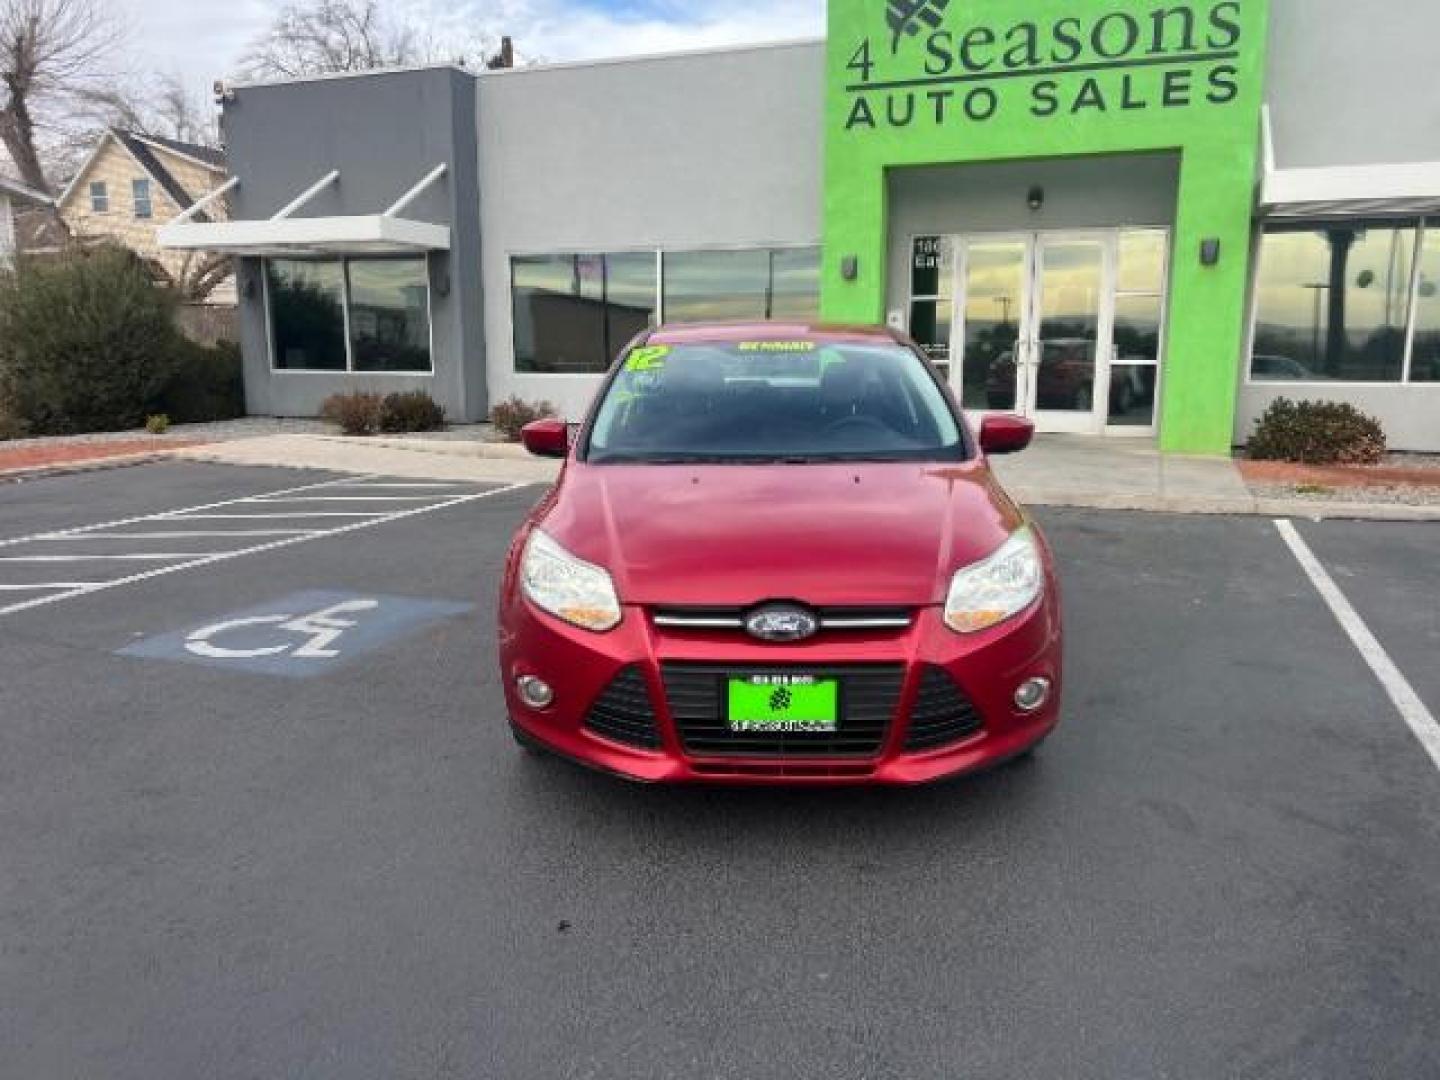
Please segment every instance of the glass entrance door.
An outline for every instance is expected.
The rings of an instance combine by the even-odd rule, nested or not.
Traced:
[[[1058,234],[1038,235],[1031,244],[1033,281],[1032,300],[1017,378],[1017,398],[1022,413],[1035,419],[1038,428],[1045,431],[1098,432],[1104,425],[1104,415],[1098,407],[1097,387],[1101,385],[1099,359],[1108,348],[1113,317],[1109,301],[1114,291],[1107,287],[1111,267],[1110,250],[1104,239]]]
[[[914,239],[909,327],[912,335],[934,360],[967,410],[1017,412],[1032,418],[1040,431],[1145,435],[1153,433],[1163,349],[1163,317],[1168,238],[1162,229],[918,237]]]

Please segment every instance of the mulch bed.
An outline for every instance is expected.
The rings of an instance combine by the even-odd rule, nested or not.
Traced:
[[[175,440],[157,437],[89,443],[32,444],[8,449],[0,442],[0,473],[15,470],[65,465],[204,445],[207,440]]]
[[[1245,481],[1253,485],[1268,485],[1313,486],[1333,488],[1377,487],[1432,487],[1440,489],[1440,468],[1432,464],[1414,466],[1388,463],[1374,466],[1312,466],[1281,462],[1239,460],[1237,464]]]

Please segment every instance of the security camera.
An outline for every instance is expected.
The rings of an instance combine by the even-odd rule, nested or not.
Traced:
[[[223,80],[215,80],[213,84],[213,92],[216,105],[222,105],[234,103],[236,95],[234,90],[227,87]]]

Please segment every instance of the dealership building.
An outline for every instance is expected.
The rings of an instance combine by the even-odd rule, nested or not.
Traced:
[[[968,409],[1025,412],[1044,430],[1148,438],[1169,452],[1222,453],[1245,438],[1274,398],[1347,400],[1381,419],[1395,448],[1440,451],[1440,82],[1431,77],[1440,6],[1400,0],[830,0],[826,40],[477,73],[454,67],[400,70],[226,88],[223,111],[230,220],[210,220],[202,205],[160,229],[166,246],[236,254],[248,407],[256,415],[310,415],[334,391],[426,389],[457,419],[480,419],[501,398],[546,399],[578,419],[618,350],[647,323],[720,319],[890,322],[918,340]]]

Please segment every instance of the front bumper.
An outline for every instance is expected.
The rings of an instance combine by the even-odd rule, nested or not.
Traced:
[[[942,623],[938,609],[922,608],[907,630],[828,632],[801,644],[762,644],[733,631],[674,630],[657,627],[643,608],[627,607],[622,625],[602,636],[575,629],[536,609],[513,589],[502,603],[500,645],[502,680],[511,721],[526,735],[560,755],[621,776],[644,782],[815,785],[857,784],[914,785],[983,769],[1021,754],[1046,737],[1058,723],[1062,680],[1059,600],[1052,580],[1040,602],[1003,626],[972,636],[956,635]],[[843,669],[854,664],[899,669],[899,689],[877,752],[856,756],[694,753],[687,749],[668,696],[664,671],[680,664],[746,668]],[[906,751],[909,720],[927,670],[941,668],[979,713],[983,727],[962,740],[925,751]],[[605,738],[585,726],[592,706],[627,668],[640,672],[653,710],[658,747],[646,749]],[[1014,694],[1020,683],[1035,676],[1050,679],[1053,691],[1043,708],[1028,714],[1015,707]],[[543,679],[555,689],[555,701],[543,711],[529,707],[516,692],[515,679],[528,675]]]

